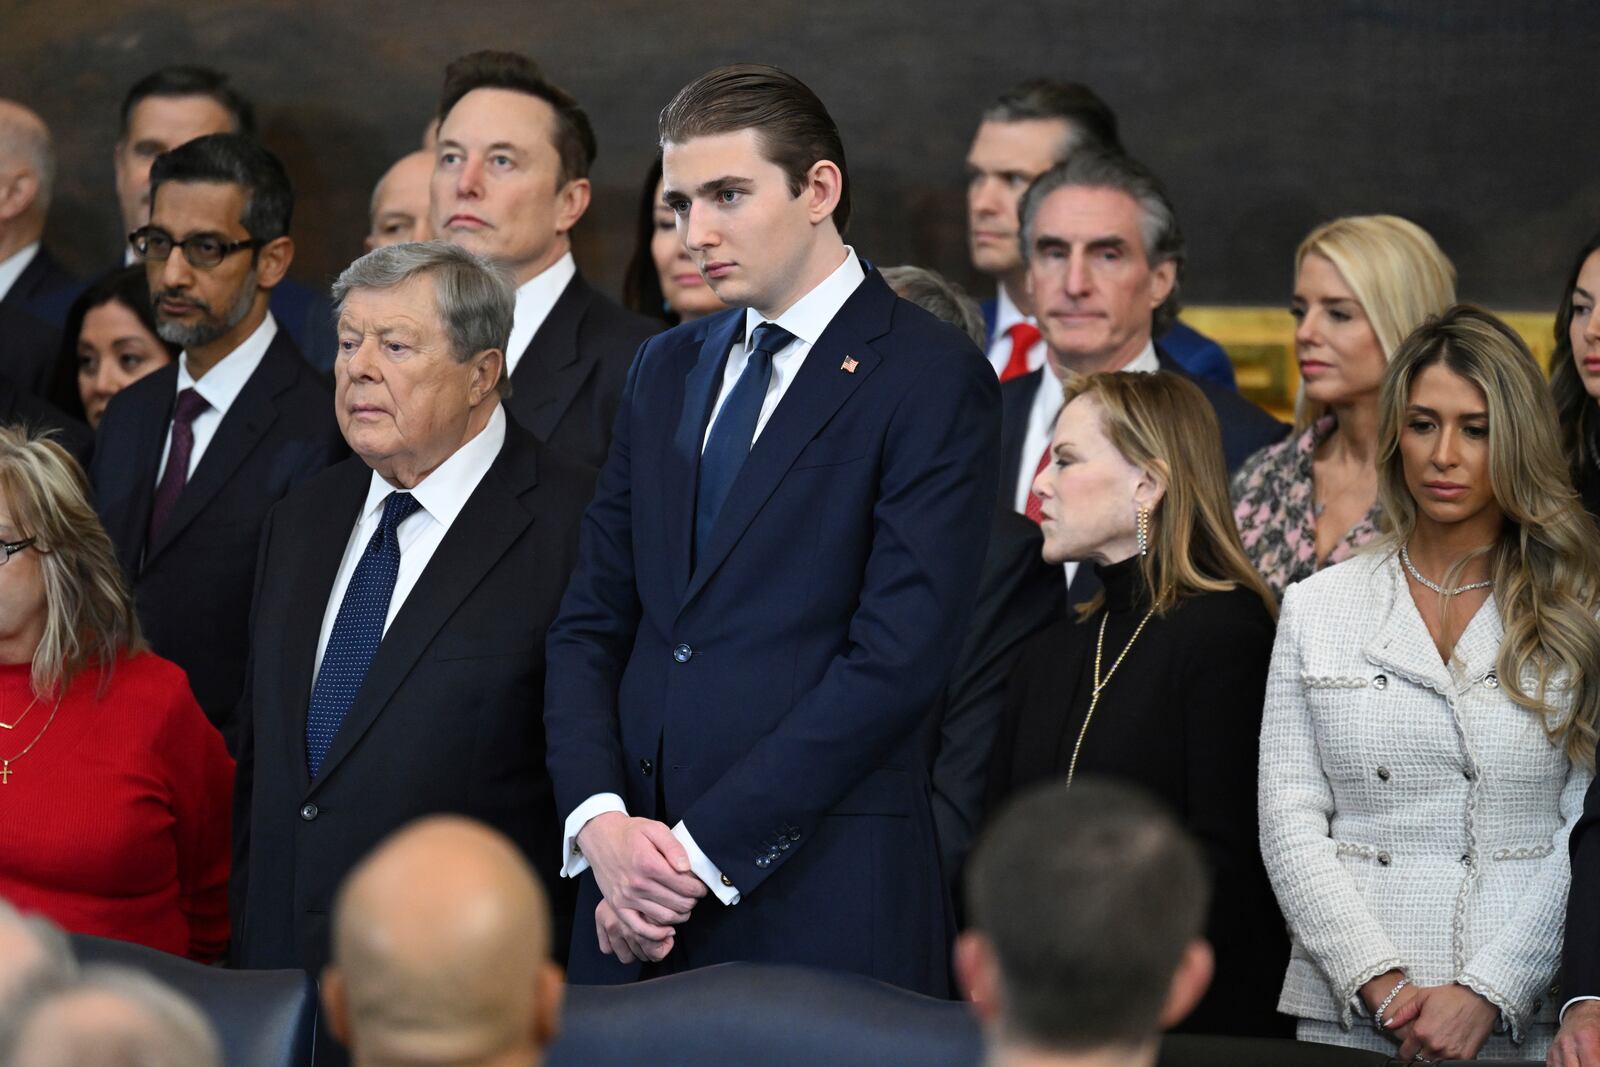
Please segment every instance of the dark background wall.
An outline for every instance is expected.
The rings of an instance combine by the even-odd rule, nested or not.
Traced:
[[[392,159],[416,146],[434,104],[443,65],[456,54],[488,46],[528,52],[589,109],[600,139],[595,201],[577,236],[580,263],[599,284],[616,291],[628,253],[634,196],[653,149],[655,115],[679,85],[712,65],[743,59],[776,63],[802,76],[830,106],[844,133],[857,205],[850,238],[873,261],[930,264],[974,284],[964,256],[961,164],[981,104],[1011,82],[1036,73],[1088,81],[1120,112],[1128,146],[1166,177],[1192,248],[1186,294],[1191,303],[1280,304],[1286,299],[1293,247],[1314,223],[1337,214],[1393,210],[1429,227],[1460,268],[1463,295],[1505,308],[1553,308],[1575,247],[1600,223],[1600,4],[1593,0],[1319,0],[1153,0],[1142,3],[817,0],[708,5],[612,0],[573,4],[271,0],[265,2],[0,0],[0,93],[38,109],[56,132],[62,172],[49,238],[79,271],[99,270],[121,252],[110,170],[118,101],[131,81],[166,62],[201,61],[224,68],[256,99],[265,141],[285,158],[299,190],[297,275],[322,282],[359,252],[370,187]]]

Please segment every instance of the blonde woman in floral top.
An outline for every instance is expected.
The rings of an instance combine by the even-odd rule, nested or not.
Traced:
[[[1296,320],[1295,347],[1302,383],[1297,413],[1299,433],[1250,456],[1232,479],[1235,516],[1245,550],[1274,593],[1280,597],[1289,585],[1346,558],[1377,535],[1377,396],[1389,357],[1412,330],[1454,303],[1455,269],[1428,233],[1410,221],[1394,216],[1349,216],[1319,226],[1298,247],[1291,313]]]

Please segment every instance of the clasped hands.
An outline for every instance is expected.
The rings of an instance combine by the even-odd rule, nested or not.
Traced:
[[[675,943],[675,926],[687,920],[695,904],[707,893],[707,886],[692,872],[687,852],[665,823],[626,815],[620,812],[606,812],[591,819],[577,834],[577,844],[593,870],[603,899],[594,913],[599,948],[625,964],[641,961],[658,962],[666,957]]]
[[[1397,1059],[1404,1060],[1474,1059],[1492,1031],[1500,1010],[1470,988],[1453,983],[1436,986],[1409,984],[1400,990],[1383,1013],[1383,1031],[1400,1045]],[[1361,995],[1370,1010],[1375,1010],[1402,976],[1400,971],[1390,971],[1371,980],[1362,987]]]

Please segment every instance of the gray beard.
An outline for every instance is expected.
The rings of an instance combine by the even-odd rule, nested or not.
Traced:
[[[257,274],[253,269],[248,275],[233,306],[221,317],[215,316],[208,305],[196,304],[204,311],[201,320],[193,325],[160,319],[159,304],[157,310],[157,332],[162,339],[188,350],[207,345],[221,337],[240,323],[249,313],[257,292]]]

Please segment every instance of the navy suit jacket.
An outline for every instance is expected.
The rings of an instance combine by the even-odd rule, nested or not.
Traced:
[[[221,421],[155,543],[147,540],[156,482],[175,402],[178,367],[176,361],[125,388],[111,400],[99,426],[91,474],[96,506],[132,588],[145,634],[156,652],[182,666],[201,707],[234,747],[231,718],[244,678],[251,593],[258,542],[267,512],[288,490],[348,454],[335,419],[332,394],[281,330]]]
[[[598,292],[579,274],[573,276],[527,346],[511,376],[513,393],[505,402],[506,411],[541,441],[596,469],[606,460],[611,431],[631,360],[644,340],[662,329],[662,323],[630,312]]]
[[[797,963],[848,970],[935,995],[947,991],[950,928],[919,731],[951,669],[972,613],[996,487],[999,420],[997,379],[979,352],[958,331],[895,295],[871,270],[818,339],[737,476],[707,543],[692,546],[696,479],[702,440],[730,347],[741,335],[746,312],[737,309],[678,327],[645,343],[629,372],[610,453],[580,536],[579,563],[547,645],[546,729],[558,810],[564,818],[592,794],[617,792],[635,815],[685,826],[743,897],[734,907],[707,895],[679,931],[667,966],[690,967],[735,960]],[[622,982],[640,971],[598,953],[591,916],[600,898],[591,872],[583,875],[568,974],[574,982]]]
[[[82,287],[58,263],[46,248],[42,246],[0,301],[0,372],[25,392],[40,398],[48,396],[55,365],[61,346],[61,331],[68,309]]]
[[[1236,380],[1232,364],[1225,351],[1216,341],[1196,331],[1180,321],[1175,321],[1171,328],[1157,340],[1159,346],[1194,378],[1201,381],[1208,381],[1231,390],[1236,389]],[[998,298],[990,298],[981,304],[989,345],[993,344]]]

